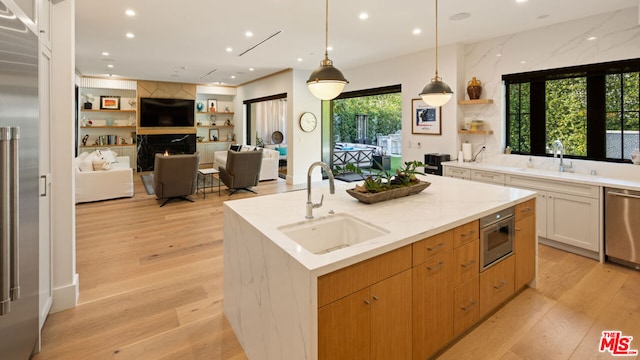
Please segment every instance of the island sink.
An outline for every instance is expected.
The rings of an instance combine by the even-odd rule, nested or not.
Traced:
[[[282,226],[277,229],[311,253],[319,255],[328,253],[389,234],[388,230],[382,228],[347,214],[341,213],[320,217],[315,219]]]

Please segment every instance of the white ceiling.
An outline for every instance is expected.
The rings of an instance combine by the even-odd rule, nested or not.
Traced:
[[[84,76],[114,76],[126,78],[206,84],[219,83],[238,85],[289,68],[312,70],[319,65],[324,53],[325,5],[324,0],[190,0],[178,1],[156,0],[76,0],[76,68]],[[328,56],[349,78],[346,69],[435,47],[435,0],[358,0],[340,1],[334,0],[329,2],[329,45],[333,47]],[[638,12],[639,0],[529,0],[521,4],[514,0],[439,0],[439,44],[468,43],[621,9]],[[468,19],[453,21],[450,16],[465,12],[471,15]],[[280,33],[242,56],[239,54],[278,32]],[[132,18],[125,15],[126,9],[133,9],[137,14]],[[413,28],[422,28],[422,35],[412,35]],[[364,11],[370,17],[363,21],[357,17]],[[136,38],[126,39],[126,32],[132,32]],[[244,35],[248,30],[255,34],[250,39]],[[106,50],[110,56],[101,55]]]

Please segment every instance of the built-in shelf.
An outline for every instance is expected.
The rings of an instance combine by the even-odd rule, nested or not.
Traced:
[[[195,114],[201,114],[218,115],[232,115],[235,113],[233,112],[198,112]]]
[[[483,135],[488,135],[493,134],[493,131],[491,130],[458,130],[458,134],[464,134]]]
[[[87,129],[91,128],[110,129],[136,129],[136,126],[81,126],[81,128],[85,128]]]
[[[472,105],[479,104],[477,105],[486,104],[491,104],[493,103],[493,99],[477,99],[475,100],[459,100],[458,103],[460,105]]]
[[[80,109],[81,112],[113,112],[130,113],[134,113],[137,111],[135,110],[124,110],[106,109]]]

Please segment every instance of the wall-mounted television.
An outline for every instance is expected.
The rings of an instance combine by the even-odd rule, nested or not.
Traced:
[[[139,108],[140,114],[140,127],[190,127],[194,126],[195,107],[195,100],[183,99],[147,98],[140,98],[140,104]]]

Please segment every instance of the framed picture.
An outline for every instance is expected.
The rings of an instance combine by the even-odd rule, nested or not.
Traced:
[[[115,110],[119,110],[120,108],[120,96],[100,96],[100,109]]]
[[[209,141],[218,141],[219,137],[219,130],[217,129],[209,129]]]
[[[441,107],[433,107],[426,104],[423,100],[418,98],[419,99],[412,99],[412,134],[441,135]]]
[[[215,99],[208,99],[207,102],[207,111],[210,112],[216,112],[218,111],[217,100]]]

